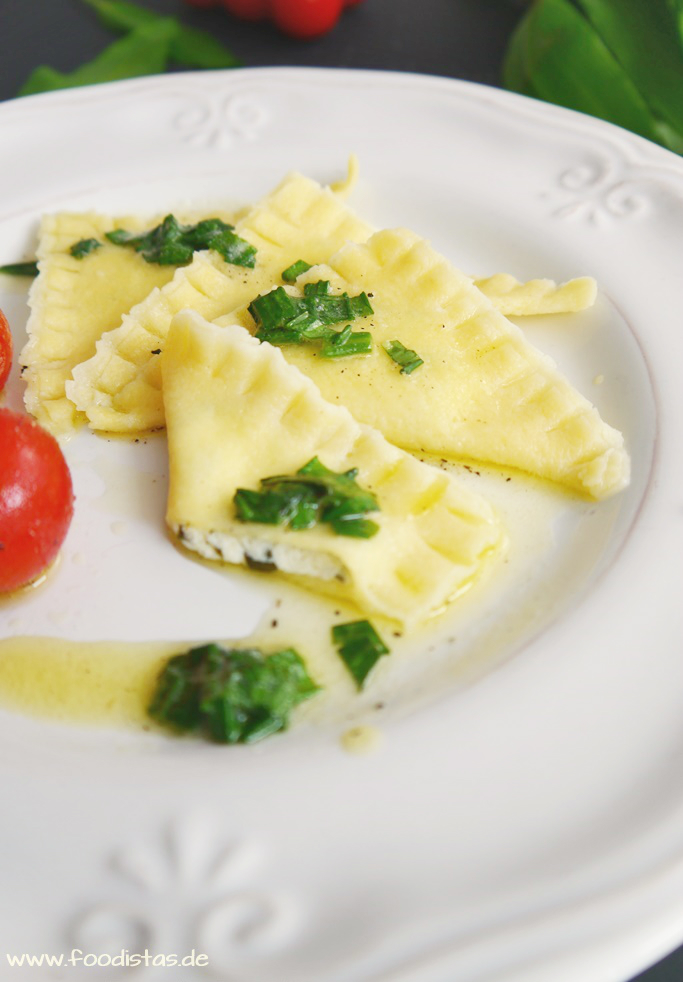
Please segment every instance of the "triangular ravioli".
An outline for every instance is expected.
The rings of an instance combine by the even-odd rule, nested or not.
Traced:
[[[389,444],[377,431],[358,423],[345,408],[326,402],[314,384],[285,359],[279,349],[258,341],[238,326],[219,328],[186,311],[173,320],[162,362],[170,467],[167,524],[185,546],[207,558],[232,563],[266,563],[299,578],[306,585],[348,598],[366,613],[386,616],[409,626],[424,620],[472,582],[486,558],[503,547],[504,534],[490,505],[447,475]],[[261,478],[294,473],[314,456],[335,473],[358,467],[358,484],[376,495],[381,509],[370,516],[380,526],[376,536],[365,539],[337,535],[323,525],[297,532],[281,526],[239,522],[232,499],[238,488],[258,489]]]
[[[165,285],[173,276],[174,268],[148,263],[133,251],[115,246],[105,240],[105,233],[118,228],[138,231],[156,224],[157,219],[144,220],[130,216],[117,218],[95,213],[57,213],[44,216],[40,226],[37,253],[40,272],[32,286],[29,299],[31,312],[27,328],[29,339],[20,356],[24,371],[26,407],[41,423],[53,432],[60,433],[72,429],[80,415],[65,394],[65,385],[74,367],[94,355],[96,341],[106,332],[120,325],[122,313],[141,301],[155,288]],[[89,238],[105,243],[85,259],[74,258],[70,250],[75,243]],[[220,212],[219,217],[229,218]]]
[[[198,252],[190,265],[177,270],[171,281],[168,268],[156,267],[159,286],[137,304],[120,305],[111,326],[102,337],[98,321],[88,332],[87,342],[76,361],[72,356],[59,367],[62,404],[65,376],[67,396],[95,430],[134,433],[163,426],[164,418],[157,353],[162,350],[172,315],[187,307],[213,320],[269,288],[285,267],[302,258],[311,263],[326,262],[345,242],[364,242],[374,230],[344,205],[343,200],[356,178],[356,168],[351,164],[347,180],[327,189],[302,175],[292,174],[236,223],[236,232],[258,249],[255,269],[232,266],[214,252]],[[536,280],[526,285],[505,274],[477,281],[503,311],[520,315],[581,309],[591,302],[589,280],[585,278],[557,287],[552,281]],[[42,393],[29,404],[37,414],[44,399]],[[143,263],[137,255],[118,261]],[[58,308],[56,320],[64,319]],[[70,405],[65,408],[75,417]]]
[[[532,346],[517,327],[505,318],[465,274],[458,271],[413,232],[401,229],[378,232],[364,244],[346,246],[325,266],[315,267],[298,279],[297,284],[329,279],[333,293],[366,291],[375,313],[357,322],[358,327],[371,332],[375,348],[368,356],[333,359],[320,358],[316,345],[287,345],[283,350],[288,360],[313,379],[325,398],[347,407],[357,419],[380,430],[388,440],[406,449],[514,467],[600,499],[625,487],[629,476],[629,462],[620,433],[602,421],[596,409],[560,374],[553,361]],[[395,340],[417,353],[424,363],[410,375],[402,374],[383,348],[383,343]],[[251,316],[243,309],[224,319],[255,330]]]
[[[301,175],[292,174],[236,224],[235,232],[258,249],[254,269],[230,265],[214,251],[196,253],[192,264],[178,269],[171,282],[145,299],[123,317],[121,325],[98,341],[96,355],[73,370],[73,381],[67,384],[68,396],[81,411],[85,412],[92,428],[105,431],[138,432],[164,425],[158,352],[163,347],[173,314],[187,307],[212,320],[266,290],[286,267],[303,256],[311,263],[322,262],[348,241],[364,241],[373,230],[344,205],[342,196]]]

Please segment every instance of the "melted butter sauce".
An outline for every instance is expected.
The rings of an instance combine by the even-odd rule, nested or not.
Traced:
[[[526,586],[553,554],[555,524],[570,509],[579,517],[590,507],[547,484],[526,477],[440,463],[484,495],[498,508],[510,534],[509,550],[502,560],[490,562],[468,591],[419,630],[407,635],[394,623],[373,616],[371,620],[392,651],[377,664],[360,694],[331,642],[331,626],[367,616],[343,601],[314,594],[273,574],[243,573],[271,597],[270,609],[250,636],[218,643],[259,647],[268,653],[290,645],[299,651],[323,692],[296,709],[295,719],[335,727],[342,747],[350,753],[367,753],[380,747],[382,737],[376,726],[381,710],[421,696],[429,698],[474,664],[489,667],[500,651],[542,621],[548,610],[547,598]],[[155,728],[145,712],[164,661],[197,642],[88,642],[18,635],[0,640],[0,705],[12,711],[72,724],[149,729]],[[494,626],[482,631],[477,627],[488,618]]]
[[[58,638],[22,636],[0,640],[0,703],[9,709],[44,718],[78,724],[147,727],[150,723],[146,713],[157,676],[165,660],[178,652],[178,643],[74,642]]]
[[[364,725],[351,727],[342,734],[340,742],[344,750],[352,754],[365,755],[375,752],[380,748],[383,740],[383,735],[381,731],[374,726]]]

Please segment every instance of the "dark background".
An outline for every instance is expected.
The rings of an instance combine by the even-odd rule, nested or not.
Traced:
[[[160,13],[180,15],[186,23],[211,31],[228,45],[247,67],[293,65],[393,69],[450,76],[498,85],[500,61],[509,35],[523,8],[522,0],[370,0],[346,11],[334,31],[315,41],[302,42],[284,37],[272,25],[241,22],[221,9],[200,10],[178,0],[137,0],[140,4]],[[70,71],[98,54],[113,36],[99,24],[94,14],[78,0],[0,0],[0,99],[12,98],[36,65],[47,64],[61,71]]]
[[[237,20],[220,9],[201,11],[178,0],[138,0],[141,4],[162,14],[181,15],[185,22],[209,31],[228,45],[247,67],[291,65],[387,69],[449,76],[496,86],[500,84],[500,67],[506,43],[523,10],[524,0],[369,0],[345,12],[335,30],[318,40],[305,42],[288,39],[267,24],[251,24]],[[33,69],[42,63],[67,73],[97,55],[113,36],[99,24],[93,13],[77,0],[0,0],[0,100],[13,98]],[[683,982],[683,948],[638,977],[636,982]]]

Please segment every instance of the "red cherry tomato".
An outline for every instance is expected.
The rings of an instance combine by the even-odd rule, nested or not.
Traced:
[[[2,311],[0,309],[0,393],[6,382],[11,368],[13,351],[12,337],[8,322]]]
[[[284,32],[296,38],[305,39],[316,37],[329,31],[337,22],[344,5],[344,0],[271,0],[271,16],[276,25]]]
[[[363,0],[186,0],[191,6],[208,8],[220,4],[232,14],[245,20],[259,21],[268,17],[285,33],[293,37],[303,39],[313,38],[325,33],[335,26],[343,9],[357,5]]]
[[[270,0],[222,0],[223,6],[231,13],[236,16],[246,20],[255,21],[261,20],[268,16],[270,12]]]
[[[15,590],[37,578],[55,558],[68,530],[73,515],[73,493],[70,473],[58,443],[52,436],[28,416],[0,408],[0,556],[0,593]]]

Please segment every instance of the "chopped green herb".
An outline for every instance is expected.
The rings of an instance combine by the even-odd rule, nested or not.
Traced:
[[[248,308],[258,327],[256,337],[261,341],[267,341],[274,345],[301,344],[314,341],[325,341],[321,354],[325,357],[339,357],[370,352],[372,348],[372,337],[366,332],[352,332],[349,324],[341,333],[343,340],[336,342],[340,332],[330,326],[373,314],[373,310],[365,293],[350,298],[347,293],[332,296],[328,280],[304,285],[304,297],[291,297],[282,286],[259,296],[250,304]]]
[[[365,619],[336,625],[332,629],[332,638],[339,651],[341,657],[354,679],[359,689],[363,688],[366,678],[381,656],[389,653],[390,649],[384,643],[370,622]]]
[[[329,283],[328,287],[328,293],[314,292],[315,284],[306,284],[311,288],[310,292],[306,292],[304,300],[308,305],[309,309],[313,312],[325,323],[337,323],[367,316],[374,312],[365,293],[362,293],[355,297],[350,297],[345,293],[338,296],[329,294]]]
[[[317,502],[314,490],[303,485],[291,487],[286,491],[238,489],[233,497],[239,521],[273,525],[287,525],[294,530],[309,528],[317,523]]]
[[[249,310],[257,325],[263,329],[270,330],[283,327],[295,318],[300,311],[300,303],[286,292],[281,286],[265,294],[257,296],[249,306]]]
[[[285,282],[293,282],[302,274],[312,268],[311,265],[304,260],[299,260],[295,262],[282,272],[281,277]]]
[[[208,644],[171,658],[161,672],[148,712],[156,721],[179,731],[197,733],[219,743],[252,743],[288,727],[290,711],[320,690],[310,677],[302,659],[294,649],[288,648],[267,656],[257,649],[226,649],[214,644]]]
[[[341,332],[337,332],[330,338],[324,340],[320,351],[321,357],[328,358],[336,358],[369,353],[372,349],[372,335],[368,332],[353,332],[348,324]]]
[[[114,244],[132,248],[148,262],[163,265],[184,265],[190,262],[195,251],[209,249],[217,251],[228,263],[251,268],[255,265],[256,249],[234,232],[234,227],[217,218],[205,219],[194,225],[181,225],[173,215],[168,215],[161,224],[144,233],[133,233],[120,229],[106,233],[106,238]]]
[[[314,297],[331,296],[331,285],[329,281],[320,280],[316,282],[312,282],[304,284],[304,297]]]
[[[410,374],[424,363],[414,350],[408,349],[398,340],[383,342],[384,349],[392,360],[401,366],[401,374]]]
[[[70,254],[74,257],[80,259],[88,255],[97,249],[101,247],[102,243],[98,240],[94,238],[90,238],[86,239],[82,239],[70,247]]]
[[[33,261],[19,263],[7,264],[0,266],[0,273],[7,275],[33,277],[37,276],[39,271],[37,262]]]
[[[365,293],[350,298],[348,294],[334,295],[329,294],[329,283],[325,281],[306,285],[304,298],[292,297],[281,287],[259,296],[249,306],[249,310],[260,329],[267,330],[292,327],[292,322],[296,321],[296,327],[301,329],[316,322],[328,325],[339,323],[372,314],[373,310]]]
[[[276,476],[260,480],[260,490],[237,489],[234,498],[236,516],[240,521],[285,526],[293,530],[303,530],[321,523],[327,523],[336,534],[359,538],[370,538],[379,531],[379,526],[364,516],[380,509],[375,495],[360,487],[355,480],[359,471],[355,467],[343,473],[332,472],[315,457],[291,476]]]

